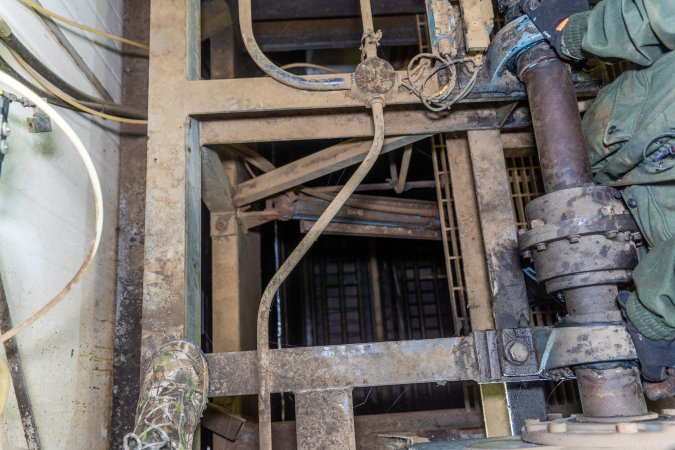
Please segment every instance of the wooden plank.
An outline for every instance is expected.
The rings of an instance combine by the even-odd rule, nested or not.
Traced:
[[[462,21],[464,28],[466,50],[470,52],[486,50],[490,43],[490,37],[494,24],[494,16],[492,0],[459,0],[462,13]]]
[[[202,147],[201,152],[202,177],[201,182],[202,200],[206,205],[211,213],[219,213],[233,211],[234,207],[232,197],[231,188],[226,177],[225,172],[218,154],[212,150]]]
[[[240,206],[245,205],[257,200],[282,192],[306,182],[338,170],[361,162],[371,147],[371,140],[351,140],[333,146],[300,159],[250,180],[240,184],[234,198],[235,205]],[[426,135],[419,135],[390,138],[386,139],[381,153],[386,153],[423,139],[427,137]]]

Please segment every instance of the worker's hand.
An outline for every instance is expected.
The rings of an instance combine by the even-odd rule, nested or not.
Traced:
[[[548,41],[555,49],[558,55],[566,59],[570,57],[562,51],[562,40],[563,30],[572,14],[589,10],[588,0],[521,0],[521,8],[530,18],[534,24]]]

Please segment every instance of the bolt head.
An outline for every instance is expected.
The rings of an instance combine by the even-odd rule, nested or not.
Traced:
[[[528,262],[526,263],[531,263],[533,260],[533,256],[531,251],[529,250],[524,250],[521,255],[524,261]]]
[[[530,226],[531,229],[534,229],[542,226],[546,224],[541,220],[539,219],[535,219],[531,221]]]
[[[6,140],[2,140],[1,142],[0,140],[0,153],[5,154],[8,152],[9,148]]]
[[[576,235],[575,235],[567,237],[570,244],[575,244],[579,243],[580,239],[580,236]]]
[[[5,136],[9,136],[11,132],[11,130],[8,122],[3,122],[0,130],[1,134]]]
[[[547,247],[546,244],[542,243],[538,243],[540,244],[537,244],[536,249],[538,252],[542,252],[546,250]]]
[[[610,230],[605,233],[605,237],[608,239],[612,240],[616,238],[618,235],[618,230]]]
[[[518,363],[522,363],[526,362],[529,357],[530,353],[528,346],[524,343],[519,341],[512,341],[508,346],[506,350],[506,355],[508,360],[512,362]]]

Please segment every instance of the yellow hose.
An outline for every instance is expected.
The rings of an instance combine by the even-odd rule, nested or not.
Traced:
[[[147,50],[150,48],[147,45],[111,34],[79,23],[50,11],[39,4],[31,0],[18,0],[23,4],[33,9],[39,13],[82,30],[119,42],[128,44],[129,45]]]

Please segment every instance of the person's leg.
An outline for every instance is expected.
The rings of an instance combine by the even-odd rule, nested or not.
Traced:
[[[206,359],[198,347],[188,341],[172,341],[162,346],[153,359],[145,375],[137,408],[135,428],[133,432],[126,435],[124,439],[124,450],[150,449],[155,450],[191,450],[194,434],[206,405],[208,392],[208,369]]]

